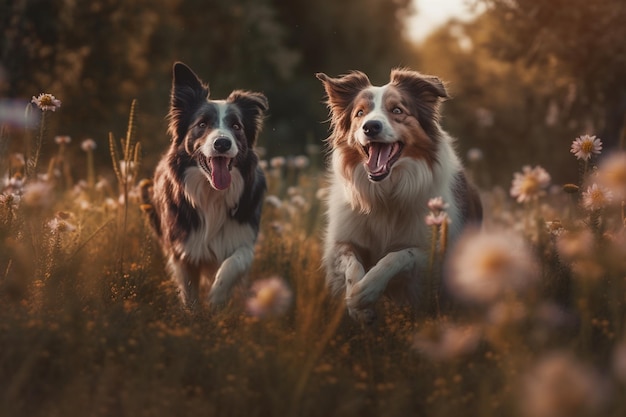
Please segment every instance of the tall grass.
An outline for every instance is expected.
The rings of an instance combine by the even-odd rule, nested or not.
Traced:
[[[259,318],[246,312],[247,286],[240,289],[225,310],[215,312],[204,309],[184,311],[164,268],[164,261],[140,209],[138,177],[125,172],[119,161],[139,161],[140,148],[131,111],[128,132],[119,149],[114,139],[109,142],[118,191],[102,178],[97,185],[79,179],[71,189],[58,177],[20,176],[30,168],[14,164],[3,173],[0,226],[0,416],[163,416],[168,415],[275,416],[497,416],[626,415],[625,244],[622,213],[615,205],[590,212],[581,208],[583,182],[572,197],[558,191],[538,197],[529,205],[515,203],[503,190],[483,190],[487,230],[502,229],[522,237],[538,261],[540,281],[522,293],[514,289],[487,303],[451,298],[448,308],[437,314],[418,313],[381,301],[378,322],[364,327],[347,317],[344,305],[327,294],[320,266],[324,176],[317,167],[278,159],[265,165],[270,186],[250,282],[277,276],[293,291],[291,307],[283,314]],[[432,282],[442,278],[441,253],[432,260]]]

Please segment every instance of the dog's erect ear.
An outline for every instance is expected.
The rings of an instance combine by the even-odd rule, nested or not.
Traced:
[[[199,106],[202,102],[206,101],[209,95],[209,89],[188,66],[180,62],[175,62],[173,69],[173,76],[170,103],[170,111],[168,116],[170,133],[176,142],[181,141],[190,122],[190,118],[193,114],[193,110]]]
[[[254,145],[261,130],[263,121],[265,114],[269,108],[268,101],[265,95],[261,93],[239,90],[234,90],[227,99],[227,102],[231,102],[237,105],[242,112],[244,127],[244,132],[251,147]]]
[[[209,95],[209,89],[188,66],[181,62],[175,62],[173,69],[173,75],[171,101],[171,109],[185,108],[206,100]]]
[[[331,112],[337,117],[351,104],[359,92],[372,85],[367,75],[359,71],[353,71],[348,74],[337,78],[332,78],[323,73],[317,73],[316,76],[323,84],[328,98],[327,103]]]
[[[444,99],[450,98],[443,83],[438,77],[421,74],[417,72],[405,69],[394,69],[391,73],[391,84],[403,91],[410,97],[414,98],[413,103],[415,107],[418,119],[424,130],[428,134],[433,138],[438,135],[439,111],[439,103]]]
[[[185,64],[181,62],[175,62],[173,69],[173,87],[189,87],[194,90],[201,90],[207,87],[204,85],[196,74]]]

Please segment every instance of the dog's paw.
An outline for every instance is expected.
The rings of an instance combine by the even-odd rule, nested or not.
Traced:
[[[377,317],[375,310],[373,308],[357,309],[348,307],[348,312],[351,318],[366,325],[370,325],[373,324]]]
[[[217,310],[222,308],[227,303],[228,297],[228,291],[219,285],[213,285],[209,293],[208,298],[208,302],[211,309]]]
[[[350,315],[353,319],[366,324],[370,324],[375,320],[376,316],[374,309],[374,305],[380,295],[375,292],[369,291],[367,287],[363,286],[362,281],[352,286],[351,291],[347,291],[346,304]]]
[[[353,284],[351,288],[347,289],[346,294],[346,300],[349,307],[360,310],[373,306],[382,294],[382,290],[371,284],[369,280],[364,279]]]

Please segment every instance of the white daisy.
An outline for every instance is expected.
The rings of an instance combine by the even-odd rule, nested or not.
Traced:
[[[587,135],[583,135],[575,139],[572,144],[570,152],[574,154],[578,160],[588,160],[595,154],[600,154],[602,147],[602,141],[594,136]]]

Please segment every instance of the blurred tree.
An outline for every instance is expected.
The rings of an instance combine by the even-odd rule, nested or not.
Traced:
[[[406,53],[410,45],[405,35],[405,20],[413,11],[411,0],[364,0],[324,1],[313,2],[304,0],[273,0],[286,29],[289,33],[289,44],[302,52],[302,66],[317,71],[323,71],[331,75],[337,75],[356,68],[368,73],[374,82],[388,81],[390,64],[400,65],[406,62]]]
[[[6,74],[6,83],[1,94],[11,97],[29,97],[40,92],[50,92],[63,101],[62,109],[54,118],[58,126],[50,130],[60,134],[68,134],[78,141],[88,136],[93,137],[105,150],[109,130],[123,136],[130,104],[133,98],[141,98],[141,91],[150,91],[153,66],[164,57],[150,56],[150,42],[162,24],[166,25],[172,10],[172,2],[143,0],[95,0],[88,2],[78,2],[71,0],[0,0],[2,32],[6,34],[0,48],[1,64]],[[97,153],[102,160],[107,160],[107,151]]]
[[[412,13],[411,0],[347,0],[337,1],[273,0],[280,22],[286,33],[287,46],[298,52],[300,57],[294,77],[288,80],[277,89],[269,92],[271,113],[282,116],[274,127],[278,141],[274,143],[266,142],[270,153],[283,153],[302,152],[306,143],[321,144],[321,139],[327,136],[328,124],[323,124],[328,114],[323,102],[323,89],[320,82],[313,76],[317,72],[323,72],[335,76],[357,69],[365,71],[374,83],[387,83],[391,67],[408,64],[412,57],[411,46],[405,34],[405,19]]]
[[[212,0],[208,8],[206,0],[190,0],[181,2],[177,10],[177,23],[169,35],[174,47],[171,54],[174,60],[182,60],[192,66],[201,78],[209,83],[212,97],[223,98],[232,90],[238,88],[262,91],[268,96],[270,104],[270,114],[259,143],[275,153],[287,151],[302,138],[292,134],[292,130],[280,127],[290,125],[289,115],[282,113],[280,103],[290,90],[284,87],[297,80],[296,67],[301,57],[301,51],[287,45],[288,33],[275,10],[271,0]]]
[[[286,33],[278,20],[271,0],[211,0],[209,8],[206,0],[182,0],[177,9],[177,23],[170,35],[174,46],[173,55],[190,64],[193,68],[202,69],[202,74],[216,86],[211,89],[223,96],[235,88],[251,88],[264,89],[272,88],[278,80],[288,79],[293,76],[294,68],[300,57],[298,52],[286,46]]]
[[[472,163],[478,184],[485,187],[496,185],[509,186],[512,169],[527,164],[539,164],[549,167],[555,181],[571,181],[576,178],[577,166],[568,151],[569,145],[580,125],[571,123],[571,98],[568,94],[572,80],[553,67],[532,68],[495,57],[488,46],[492,39],[500,34],[500,24],[493,15],[484,14],[469,22],[451,21],[428,37],[420,51],[421,70],[438,75],[445,80],[452,98],[445,104],[442,121],[445,129],[458,138],[458,147],[463,156],[471,148],[479,148],[485,158],[481,163]],[[560,110],[554,115],[555,105]]]
[[[490,41],[490,47],[496,57],[513,62],[518,61],[537,68],[554,67],[574,80],[576,91],[576,103],[582,115],[588,115],[594,123],[596,131],[601,137],[608,148],[617,146],[626,120],[626,13],[626,2],[619,0],[477,0],[487,5],[487,13],[494,16],[500,27]]]
[[[177,60],[185,61],[209,84],[213,97],[223,97],[235,87],[264,91],[270,100],[270,115],[260,142],[273,154],[299,153],[304,151],[306,143],[320,143],[327,133],[326,110],[322,103],[323,90],[314,75],[318,70],[335,75],[359,68],[371,75],[373,82],[386,82],[391,67],[410,63],[414,58],[413,49],[404,35],[404,20],[411,11],[411,0],[288,1],[284,0],[94,0],[87,2],[71,0],[0,0],[0,29],[3,36],[0,49],[0,95],[27,98],[44,91],[52,93],[64,102],[62,109],[55,117],[59,134],[68,134],[78,141],[88,136],[92,137],[105,149],[109,130],[119,137],[124,134],[131,100],[138,99],[139,138],[151,138],[143,141],[146,156],[145,165],[151,167],[167,141],[164,118],[168,104],[172,63]],[[108,157],[107,152],[97,152],[104,164]]]
[[[37,2],[38,3],[23,1],[1,0],[0,5],[0,27],[2,35],[2,40],[0,52],[0,61],[4,75],[0,83],[0,95],[7,97],[13,97],[19,94],[26,83],[23,75],[25,66],[36,65],[41,69],[40,75],[44,75],[52,72],[53,62],[53,46],[58,39],[55,22],[46,16],[58,16],[59,1]],[[23,16],[31,16],[28,20]]]

